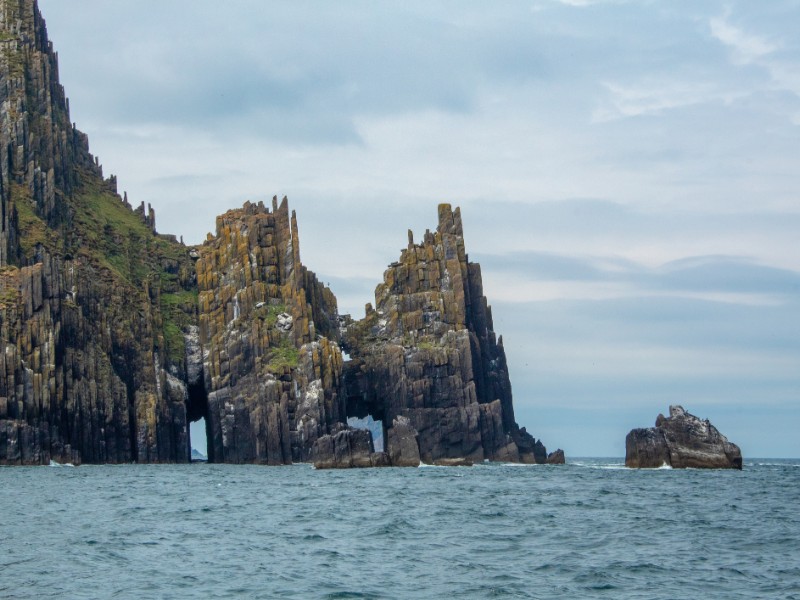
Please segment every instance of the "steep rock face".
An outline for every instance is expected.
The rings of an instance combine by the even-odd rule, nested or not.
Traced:
[[[707,420],[702,420],[686,411],[680,406],[670,406],[670,417],[659,415],[654,428],[632,430],[626,438],[626,466],[633,468],[658,468],[666,465],[675,468],[742,468],[742,458],[740,449],[736,445],[731,443]]]
[[[89,152],[87,137],[70,124],[68,106],[63,87],[59,84],[57,57],[48,39],[45,24],[33,0],[0,0],[0,99],[0,196],[2,226],[0,233],[0,265],[23,263],[31,259],[29,255],[36,238],[21,235],[19,224],[26,225],[36,218],[51,226],[61,225],[68,216],[67,205],[61,201],[64,195],[70,195],[79,183],[79,173],[83,172],[102,180],[102,170]]]
[[[342,378],[342,355],[337,342],[321,334],[338,334],[336,299],[300,262],[298,229],[294,212],[290,217],[286,198],[279,206],[275,198],[271,212],[262,204],[247,204],[240,210],[230,211],[217,219],[217,234],[200,247],[197,268],[199,292],[199,341],[203,350],[203,368],[208,407],[209,459],[217,462],[282,464],[308,460],[315,440],[346,420]]]
[[[416,431],[421,461],[429,463],[446,458],[464,458],[475,461],[546,462],[545,448],[517,425],[514,418],[511,389],[502,338],[495,340],[491,311],[483,294],[480,266],[469,261],[465,249],[460,211],[444,204],[439,206],[439,222],[436,232],[427,231],[421,244],[415,244],[410,231],[408,246],[384,274],[384,281],[376,290],[376,308],[368,305],[365,319],[358,322],[344,320],[343,344],[353,359],[345,366],[348,400],[348,416],[364,417],[368,414],[389,424],[402,417]],[[387,439],[393,439],[390,426]]]
[[[58,80],[57,58],[47,37],[46,27],[33,0],[1,0],[0,5],[0,230],[0,344],[0,464],[46,464],[51,459],[73,462],[188,461],[185,389],[175,384],[186,370],[179,324],[190,320],[194,312],[193,271],[183,247],[172,238],[155,234],[153,212],[135,211],[117,194],[114,177],[104,180],[98,161],[89,153],[87,138],[70,124],[66,98]]]
[[[68,462],[189,462],[188,423],[205,416],[211,461],[281,464],[310,460],[313,449],[328,443],[337,464],[364,465],[364,434],[345,428],[347,417],[373,415],[387,423],[387,454],[370,452],[370,464],[412,465],[444,459],[546,461],[545,447],[516,425],[502,340],[495,340],[490,311],[483,296],[479,266],[467,261],[459,211],[440,206],[439,227],[416,246],[411,239],[399,262],[392,265],[376,294],[376,306],[359,324],[338,317],[335,298],[300,261],[297,221],[286,200],[269,208],[249,203],[218,218],[216,232],[201,247],[187,248],[173,236],[157,234],[155,212],[143,203],[135,209],[117,193],[115,177],[104,178],[99,161],[90,154],[87,137],[70,123],[67,99],[58,80],[58,64],[35,0],[0,0],[0,377],[0,464],[45,464],[52,460]],[[338,343],[343,334],[354,358],[345,368]]]

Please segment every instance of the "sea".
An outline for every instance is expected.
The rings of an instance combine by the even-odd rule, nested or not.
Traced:
[[[571,459],[566,466],[525,466],[494,464],[459,467],[318,471],[307,465],[272,467],[201,464],[0,468],[0,599],[160,598],[435,599],[441,598],[622,599],[800,599],[800,460],[748,460],[743,471],[628,470],[621,459]]]

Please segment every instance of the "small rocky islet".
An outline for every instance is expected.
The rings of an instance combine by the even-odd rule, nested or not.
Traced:
[[[669,418],[659,413],[654,428],[633,429],[626,437],[626,466],[633,468],[658,468],[662,467],[681,468],[743,469],[743,462],[740,448],[732,443],[713,426],[708,419],[703,420],[687,412],[682,406],[674,405],[669,408]]]
[[[411,233],[398,261],[390,265],[363,320],[339,314],[335,295],[301,261],[298,222],[287,200],[245,204],[216,218],[216,229],[201,246],[187,246],[175,236],[158,233],[152,206],[133,207],[89,151],[88,138],[70,122],[68,101],[58,78],[58,60],[35,0],[0,0],[0,113],[0,217],[0,342],[0,464],[99,463],[188,463],[191,459],[188,423],[205,418],[210,462],[270,464],[313,462],[319,467],[414,466],[423,463],[455,465],[488,460],[525,463],[564,463],[563,451],[548,454],[544,445],[516,423],[504,347],[494,331],[491,310],[483,293],[480,266],[468,260],[459,209],[440,204],[437,227],[415,243]],[[347,418],[369,416],[383,423],[386,452],[375,452],[370,432],[347,427]]]

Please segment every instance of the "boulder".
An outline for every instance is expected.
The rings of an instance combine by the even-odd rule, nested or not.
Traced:
[[[403,416],[399,416],[394,419],[392,427],[388,431],[388,435],[387,448],[389,460],[392,466],[403,467],[417,467],[420,463],[420,455],[418,441],[418,434],[415,428],[411,426],[409,419]]]
[[[689,413],[682,406],[670,406],[670,417],[659,415],[654,428],[632,430],[626,437],[626,466],[633,468],[657,468],[665,466],[676,468],[725,468],[742,469],[742,458],[740,448],[726,439],[707,419],[703,420]]]
[[[558,465],[562,465],[566,463],[564,451],[562,449],[558,449],[550,454],[548,454],[546,462],[547,464]]]
[[[388,466],[388,459],[384,453],[375,453],[374,450],[371,432],[367,430],[347,428],[333,434],[325,435],[317,439],[312,447],[311,454],[311,460],[316,469],[363,468],[377,466]]]

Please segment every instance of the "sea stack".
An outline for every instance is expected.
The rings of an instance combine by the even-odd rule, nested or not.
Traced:
[[[656,468],[667,466],[674,468],[720,468],[742,469],[742,456],[738,446],[728,441],[707,419],[703,420],[687,412],[682,406],[670,406],[669,418],[659,414],[654,428],[634,429],[626,436],[626,466],[632,468]]]
[[[191,459],[190,423],[205,420],[209,462],[279,465],[310,461],[323,467],[408,466],[440,460],[546,462],[546,447],[515,422],[509,375],[501,337],[496,337],[478,266],[466,257],[460,210],[440,205],[438,228],[416,245],[411,234],[399,260],[390,266],[364,319],[359,322],[339,313],[336,297],[301,261],[298,221],[286,198],[247,203],[216,218],[216,231],[201,245],[186,248],[175,235],[157,232],[155,208],[142,200],[135,210],[127,195],[118,195],[116,176],[104,178],[99,159],[90,153],[88,138],[72,124],[65,92],[58,79],[58,62],[36,0],[0,1],[0,412],[0,465],[46,465],[50,463],[188,463]],[[348,429],[348,419],[371,416],[382,421],[386,452],[375,452],[370,433]]]
[[[502,337],[495,334],[491,309],[484,294],[480,265],[469,260],[465,245],[460,208],[441,203],[438,208],[438,228],[426,231],[417,244],[411,232],[398,260],[390,264],[375,292],[375,305],[368,305],[365,318],[357,322],[343,314],[341,346],[352,358],[344,364],[343,374],[347,393],[347,416],[368,417],[383,421],[391,464],[416,465],[420,462],[428,464],[455,459],[477,462],[547,463],[548,454],[544,445],[516,423],[509,375]]]

